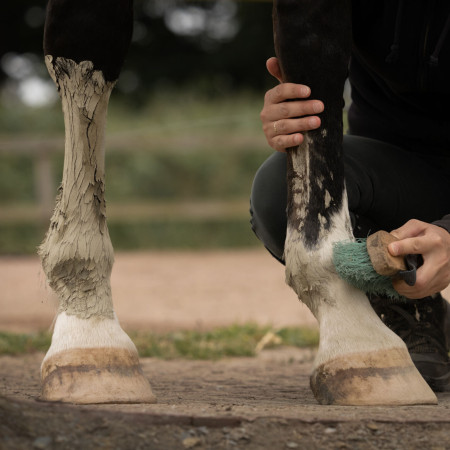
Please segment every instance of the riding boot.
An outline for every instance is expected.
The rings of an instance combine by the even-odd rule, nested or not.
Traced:
[[[371,304],[375,311],[385,324],[405,342],[412,360],[424,379],[435,392],[450,391],[450,361],[448,352],[449,346],[448,338],[450,334],[449,330],[450,320],[450,307],[440,294],[417,300],[410,300],[403,302],[394,302],[385,298],[375,297],[370,299]]]

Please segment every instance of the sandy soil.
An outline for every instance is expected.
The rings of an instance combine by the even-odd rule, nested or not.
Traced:
[[[125,329],[148,329],[159,330],[189,328],[206,328],[250,321],[277,326],[294,325],[315,325],[316,321],[307,308],[297,300],[295,294],[284,284],[284,268],[263,250],[234,250],[236,251],[124,253],[117,253],[111,280],[114,304],[119,319]],[[0,330],[23,331],[34,331],[47,328],[51,325],[56,309],[56,304],[52,292],[47,286],[37,257],[0,257]]]
[[[39,402],[39,368],[43,354],[0,357],[0,449],[181,449],[188,448],[229,449],[341,448],[358,449],[450,449],[450,393],[438,395],[439,406],[395,407],[334,407],[317,405],[309,388],[309,375],[314,355],[312,351],[286,348],[264,351],[256,358],[225,359],[219,362],[143,359],[142,366],[158,399],[157,405],[112,405],[76,406]],[[315,320],[283,283],[283,268],[262,251],[231,251],[227,252],[118,254],[112,280],[116,309],[121,322],[128,328],[174,329],[179,328],[204,328],[249,320],[277,326],[300,324],[315,325]],[[0,329],[31,331],[49,327],[54,313],[54,301],[46,288],[37,258],[0,258]]]

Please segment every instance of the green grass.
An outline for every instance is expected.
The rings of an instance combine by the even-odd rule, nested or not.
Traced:
[[[37,248],[43,240],[46,232],[46,227],[37,223],[9,223],[7,224],[0,224],[0,255],[11,255],[32,254],[36,254]]]
[[[140,222],[113,222],[108,225],[112,242],[116,250],[161,249],[203,249],[248,247],[261,245],[251,230],[248,217],[243,219],[192,220],[176,220]]]
[[[251,230],[249,216],[242,219],[238,218],[225,218],[192,220],[183,218],[162,220],[158,219],[124,221],[108,221],[108,228],[115,251],[123,251],[149,249],[186,249],[247,248],[261,245]],[[12,223],[0,223],[0,255],[35,254],[38,247],[43,240],[48,226],[37,223]]]
[[[280,338],[276,341],[272,340],[267,347],[292,346],[303,348],[308,347],[314,347],[318,345],[318,331],[314,329],[289,327],[275,330],[268,326],[262,326],[252,323],[243,325],[234,325],[219,328],[208,331],[180,331],[160,334],[147,332],[131,332],[130,336],[136,344],[140,357],[153,357],[165,359],[172,359],[179,358],[205,360],[215,360],[226,357],[243,357],[255,356],[257,345],[266,334],[271,332]],[[46,351],[50,344],[50,334],[42,332],[35,334],[19,334],[0,332],[0,355],[18,355],[40,351]]]
[[[5,332],[0,332],[0,355],[17,355],[35,352],[39,351],[44,352],[49,348],[51,340],[51,335],[46,332],[41,332],[30,334],[20,334]]]
[[[208,148],[198,149],[189,153],[177,154],[171,153],[170,146],[153,153],[135,149],[131,154],[125,150],[108,153],[106,157],[106,199],[111,202],[148,201],[162,200],[169,201],[184,199],[225,199],[248,198],[255,173],[269,153],[261,149],[248,148],[220,150],[212,143]],[[34,156],[19,154],[0,154],[0,205],[33,203],[37,201],[35,172],[37,168],[33,166]],[[55,196],[61,180],[63,159],[62,152],[50,155],[51,176],[51,188]]]

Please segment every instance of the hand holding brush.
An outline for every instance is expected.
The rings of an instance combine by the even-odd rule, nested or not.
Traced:
[[[401,278],[410,286],[414,286],[416,279],[416,271],[423,262],[421,255],[391,256],[387,246],[398,239],[386,231],[380,231],[371,235],[366,239],[358,239],[354,241],[338,242],[334,244],[333,253],[333,262],[339,276],[351,284],[369,294],[373,294],[395,299],[403,298],[394,288],[392,284],[393,279]]]

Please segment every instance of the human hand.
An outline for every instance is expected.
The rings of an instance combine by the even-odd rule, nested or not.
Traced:
[[[321,123],[320,118],[314,115],[324,111],[324,106],[322,102],[318,100],[297,100],[309,98],[311,92],[310,88],[304,85],[291,83],[283,83],[281,71],[277,58],[273,57],[267,61],[266,65],[267,69],[271,75],[278,79],[280,84],[268,91],[265,96],[264,105],[260,115],[263,126],[263,130],[269,145],[274,149],[281,152],[285,152],[287,148],[297,146],[302,142],[304,137],[301,132],[317,129]]]
[[[424,261],[423,265],[417,270],[417,276],[415,286],[409,286],[402,280],[394,280],[393,285],[395,290],[405,297],[413,299],[418,299],[438,293],[447,287],[450,282],[450,233],[446,230],[438,226],[416,220],[410,220],[403,226],[391,232],[399,241],[391,243],[387,248],[392,256],[412,254],[421,254]]]

